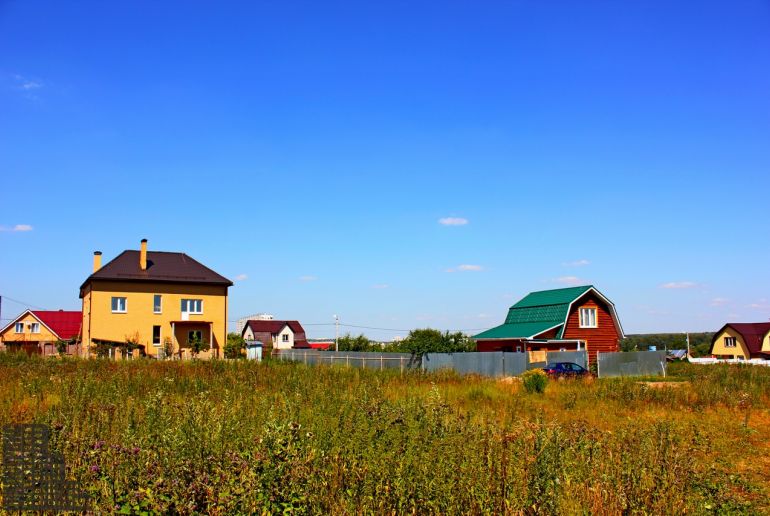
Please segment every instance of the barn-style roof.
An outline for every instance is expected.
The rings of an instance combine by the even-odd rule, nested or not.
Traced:
[[[601,299],[606,302],[619,329],[622,332],[614,306],[610,301],[591,285],[532,292],[511,307],[503,324],[485,331],[474,336],[475,340],[501,339],[531,339],[547,331],[557,329],[556,339],[561,339],[572,304],[589,292],[593,292]]]
[[[740,334],[748,349],[749,353],[754,354],[762,353],[762,344],[764,337],[770,330],[770,322],[762,322],[760,323],[728,323],[715,333],[712,339],[712,344],[711,349],[712,351],[718,335],[722,333],[728,327]]]

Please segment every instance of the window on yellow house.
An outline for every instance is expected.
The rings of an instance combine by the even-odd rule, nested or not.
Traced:
[[[127,301],[125,297],[111,297],[111,309],[113,313],[127,313]]]
[[[162,312],[162,296],[160,295],[154,295],[153,308],[153,312],[157,314],[163,313]]]
[[[38,323],[31,323],[30,328],[31,333],[40,333],[40,324]]]
[[[198,314],[202,314],[202,299],[181,299],[181,309],[182,313]]]
[[[24,323],[22,322],[17,322],[15,325],[15,333],[24,333]]]
[[[157,325],[153,325],[153,334],[152,341],[153,345],[158,346],[161,344],[161,326]]]
[[[736,347],[736,338],[734,337],[724,337],[724,346],[725,348],[732,347]]]

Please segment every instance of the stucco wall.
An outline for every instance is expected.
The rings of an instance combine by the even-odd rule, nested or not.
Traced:
[[[740,334],[731,328],[729,327],[718,333],[714,341],[711,353],[714,355],[721,357],[734,358],[741,358],[748,359],[750,355],[743,339]],[[736,347],[724,347],[724,337],[735,337],[736,341]]]
[[[204,332],[204,340],[209,343],[210,334],[208,322],[213,322],[213,343],[215,350],[221,350],[226,341],[227,313],[227,288],[223,286],[193,285],[158,283],[100,281],[92,283],[83,300],[84,350],[95,338],[123,342],[136,334],[148,355],[157,355],[166,336],[172,336],[171,322],[182,320],[181,299],[203,299],[202,314],[190,314],[188,319],[192,324],[176,325],[174,352],[186,345],[187,330],[200,330]],[[112,313],[111,297],[126,297],[126,313]],[[156,347],[152,342],[153,328],[156,324],[161,326],[161,345]],[[162,295],[162,313],[153,313],[155,294]],[[210,356],[208,351],[201,356]]]

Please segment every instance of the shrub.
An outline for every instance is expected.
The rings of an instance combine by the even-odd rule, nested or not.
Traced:
[[[525,390],[529,393],[542,393],[544,392],[548,382],[548,378],[546,373],[539,369],[534,369],[524,373],[522,376],[523,383]]]

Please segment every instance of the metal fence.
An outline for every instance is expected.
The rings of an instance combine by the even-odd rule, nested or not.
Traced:
[[[358,367],[370,369],[398,369],[403,372],[412,369],[420,369],[430,372],[446,369],[452,370],[462,375],[471,374],[493,377],[517,376],[530,369],[542,368],[557,362],[572,362],[587,368],[588,359],[586,350],[548,352],[545,362],[531,362],[527,352],[474,352],[452,353],[429,353],[419,357],[405,353],[346,352],[288,349],[273,351],[273,358],[280,360],[290,360],[310,365],[323,364],[340,364],[351,367]],[[666,360],[664,351],[644,351],[636,352],[597,353],[597,373],[599,377],[665,375]]]
[[[408,353],[347,352],[321,351],[315,350],[287,349],[285,350],[274,350],[272,355],[274,359],[295,361],[309,365],[326,364],[341,364],[346,366],[380,370],[389,369],[399,369],[403,372],[409,369],[420,369],[420,359]]]
[[[516,376],[527,370],[527,358],[525,353],[521,352],[464,352],[462,353],[430,353],[423,355],[422,368],[426,371],[431,372],[443,369],[450,369],[460,374],[476,374],[493,377]]]
[[[640,351],[636,352],[619,352],[597,353],[597,374],[600,378],[607,377],[632,376],[666,376],[666,355],[665,351]]]

